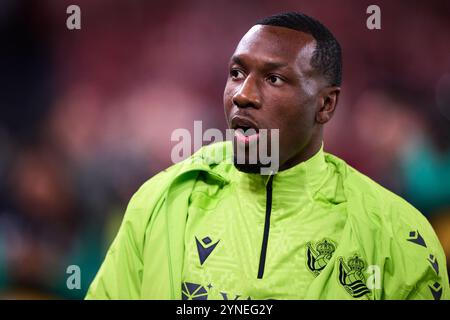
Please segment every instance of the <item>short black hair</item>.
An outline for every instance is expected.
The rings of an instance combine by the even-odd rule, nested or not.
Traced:
[[[302,13],[292,12],[288,12],[270,16],[257,22],[256,25],[263,25],[283,27],[303,32],[311,35],[316,41],[316,46],[311,61],[311,66],[323,74],[326,80],[333,86],[340,86],[342,77],[342,55],[341,46],[331,32],[319,21]]]

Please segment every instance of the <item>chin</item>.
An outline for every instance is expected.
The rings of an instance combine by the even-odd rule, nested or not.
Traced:
[[[259,163],[254,164],[244,163],[245,164],[239,163],[237,163],[237,158],[236,156],[232,159],[234,159],[234,165],[236,168],[238,170],[245,173],[260,174],[261,174],[261,169],[264,168],[269,168],[271,164],[264,164],[257,162]],[[246,158],[246,162],[248,162],[247,160]]]
[[[240,164],[234,163],[234,165],[236,168],[238,170],[245,173],[259,174],[261,169],[261,167],[256,164]]]

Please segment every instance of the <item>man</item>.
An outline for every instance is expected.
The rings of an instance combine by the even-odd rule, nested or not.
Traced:
[[[303,14],[287,13],[266,18],[251,28],[238,45],[230,61],[229,75],[224,94],[225,112],[230,129],[254,130],[253,134],[236,132],[234,143],[217,143],[203,148],[190,158],[173,166],[146,182],[132,198],[119,231],[87,295],[89,299],[437,299],[449,298],[449,287],[443,250],[430,225],[420,213],[405,201],[356,171],[341,160],[323,151],[323,125],[331,119],[339,98],[341,79],[341,49],[335,38],[321,23]],[[279,170],[268,175],[258,172],[265,166],[259,161],[253,164],[236,161],[237,150],[244,145],[245,159],[249,159],[251,142],[258,141],[262,129],[279,130],[279,141],[268,140],[269,145],[279,144]],[[225,159],[217,162],[217,155],[222,153],[235,159],[231,163]]]

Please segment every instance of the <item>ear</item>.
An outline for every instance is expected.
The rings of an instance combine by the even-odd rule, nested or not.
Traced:
[[[319,94],[318,109],[316,115],[316,121],[321,124],[324,124],[329,121],[332,117],[336,108],[338,102],[338,98],[340,93],[340,87],[333,86],[323,88]]]

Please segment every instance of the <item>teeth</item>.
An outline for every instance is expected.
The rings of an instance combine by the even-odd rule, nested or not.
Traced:
[[[256,134],[256,130],[252,128],[250,128],[248,129],[244,132],[245,137],[246,136],[250,136]]]
[[[242,136],[246,135],[244,134],[244,130],[242,128],[238,128],[236,129],[235,130],[235,134]]]
[[[237,131],[238,133],[247,137],[257,134],[257,131],[255,129],[251,128],[240,128],[236,129],[236,133]]]

